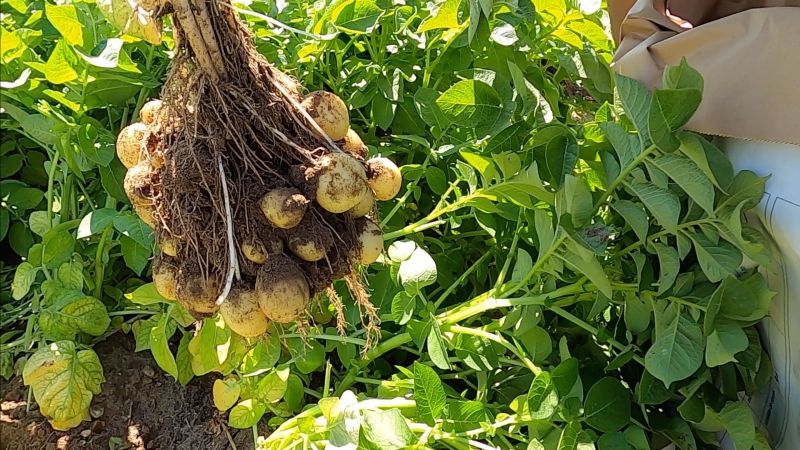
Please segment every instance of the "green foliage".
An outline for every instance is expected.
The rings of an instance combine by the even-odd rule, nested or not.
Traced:
[[[114,157],[114,137],[159,86],[173,42],[153,46],[119,34],[91,3],[5,3],[2,80],[17,80],[2,90],[3,170],[0,234],[23,261],[4,276],[3,308],[17,325],[0,343],[18,353],[36,347],[24,370],[56,344],[88,359],[88,344],[115,330],[133,331],[137,351],[149,350],[160,367],[183,385],[196,375],[222,374],[213,397],[232,427],[247,428],[265,419],[274,431],[259,441],[260,448],[386,448],[658,449],[671,442],[683,449],[712,447],[713,432],[727,430],[742,450],[764,442],[738,392],[754,392],[768,380],[771,365],[752,326],[766,314],[772,296],[761,274],[736,272],[745,256],[765,265],[771,260],[766,242],[740,219],[763,195],[764,180],[749,172],[737,173],[710,140],[680,130],[702,99],[702,77],[684,63],[666,70],[662,88],[652,93],[635,80],[611,74],[611,45],[603,28],[602,11],[585,12],[562,0],[506,2],[449,0],[434,3],[338,0],[330,2],[251,3],[243,16],[255,33],[257,49],[312,90],[325,89],[340,95],[351,108],[351,121],[373,153],[391,157],[401,168],[405,185],[398,199],[380,205],[388,252],[368,272],[373,302],[381,309],[382,337],[368,349],[355,303],[344,285],[335,287],[346,307],[347,336],[337,334],[326,298],[313,307],[314,324],[302,331],[277,325],[269,336],[247,340],[231,332],[219,317],[204,319],[195,332],[186,329],[194,320],[146,282],[154,235],[131,211],[120,185],[125,170]],[[76,423],[100,381],[97,358],[73,379],[81,388],[70,417],[56,417]],[[41,405],[48,393],[27,376]],[[276,20],[303,31],[299,33],[270,25]]]

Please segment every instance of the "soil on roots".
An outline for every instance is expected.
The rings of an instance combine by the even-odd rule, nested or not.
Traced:
[[[272,67],[253,47],[251,35],[228,6],[208,1],[206,5],[210,16],[211,29],[202,32],[216,39],[222,55],[214,62],[225,76],[218,82],[200,67],[188,31],[177,15],[173,17],[178,45],[162,95],[163,108],[152,127],[147,143],[151,154],[163,160],[163,167],[152,190],[158,236],[173,235],[182,243],[177,257],[197,265],[197,270],[221,291],[234,268],[250,283],[258,270],[258,265],[246,259],[241,252],[241,243],[256,237],[265,243],[280,239],[285,242],[290,232],[273,227],[259,209],[259,200],[272,189],[292,186],[312,200],[305,214],[332,236],[326,257],[316,262],[302,261],[284,245],[284,252],[303,270],[313,296],[325,291],[334,280],[351,275],[356,267],[356,229],[352,218],[327,212],[313,201],[314,181],[298,174],[313,174],[321,157],[338,149],[297,110],[299,83]],[[229,243],[227,208],[232,218],[233,238],[238,263],[232,267]]]
[[[225,418],[213,405],[212,390],[215,374],[193,379],[187,386],[181,386],[157,367],[148,351],[134,353],[133,338],[119,333],[94,347],[103,364],[105,381],[102,386],[102,392],[93,399],[91,406],[93,418],[66,432],[54,431],[41,414],[36,404],[26,405],[27,390],[18,376],[9,381],[0,380],[2,407],[0,414],[0,450],[46,450],[67,449],[106,450],[113,448],[124,450],[220,450],[233,448],[231,441],[240,449],[253,449],[252,430],[239,430],[227,427]],[[269,432],[265,427],[259,431],[263,435]]]

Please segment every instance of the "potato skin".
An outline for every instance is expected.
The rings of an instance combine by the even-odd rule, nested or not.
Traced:
[[[255,337],[266,333],[269,326],[269,321],[261,310],[259,306],[257,293],[252,289],[242,286],[235,286],[230,292],[228,296],[221,306],[219,311],[228,327],[236,333],[244,337]]]
[[[146,155],[143,144],[148,128],[144,123],[136,122],[122,129],[116,141],[116,151],[119,159],[125,167],[130,169],[146,158]]]
[[[320,127],[332,140],[337,141],[345,137],[349,129],[349,114],[347,106],[339,97],[332,93],[324,91],[316,91],[307,95],[300,104]]]
[[[371,190],[367,189],[364,195],[358,204],[346,212],[351,218],[358,218],[363,217],[371,213],[375,206],[375,199],[373,194]]]
[[[341,149],[353,156],[357,156],[363,159],[365,159],[368,153],[368,148],[363,142],[358,133],[351,129],[349,129],[342,142]]]
[[[256,264],[264,264],[266,261],[268,256],[261,243],[255,240],[249,240],[242,243],[241,246],[242,254],[250,261]]]
[[[292,252],[303,260],[311,262],[322,260],[326,254],[326,249],[307,236],[293,236],[289,238],[288,245]]]
[[[277,228],[288,229],[292,228],[298,225],[303,218],[307,209],[308,201],[297,189],[291,188],[277,188],[264,195],[260,202],[260,206],[267,219]]]
[[[168,258],[159,256],[155,258],[153,265],[153,283],[156,290],[160,295],[169,300],[176,301],[176,291],[177,266]]]
[[[302,317],[310,301],[310,293],[309,286],[303,274],[297,265],[288,257],[281,255],[269,259],[266,264],[262,266],[256,280],[256,292],[258,296],[258,303],[265,316],[272,321],[279,323],[290,323]]]
[[[377,260],[383,250],[383,235],[379,226],[370,220],[365,218],[358,221],[357,227],[360,231],[358,237],[359,247],[359,262],[363,264],[371,264]]]
[[[156,175],[155,170],[148,161],[143,160],[128,170],[123,181],[124,191],[133,205],[153,205],[152,197],[153,191],[153,180]]]
[[[176,300],[197,318],[207,317],[215,313],[219,309],[216,304],[216,300],[221,290],[217,281],[213,278],[209,278],[202,276],[198,268],[186,263],[191,263],[191,261],[184,261],[178,271],[176,279]]]
[[[362,165],[357,160],[343,153],[334,153],[324,156],[319,160],[316,194],[316,200],[319,205],[326,210],[333,213],[342,213],[356,206],[361,200],[367,188],[367,182],[366,173]]]
[[[156,99],[149,101],[143,105],[139,113],[141,121],[146,125],[150,125],[154,122],[161,111],[163,106],[163,102],[159,99]]]
[[[402,176],[400,170],[389,158],[379,157],[367,160],[367,173],[369,186],[377,200],[385,201],[394,198],[401,189],[402,181]]]
[[[168,235],[166,234],[159,236],[158,241],[159,246],[162,252],[167,255],[172,257],[176,257],[178,252],[178,240],[173,236]]]

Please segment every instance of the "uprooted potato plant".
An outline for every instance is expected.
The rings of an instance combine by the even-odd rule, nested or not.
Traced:
[[[130,125],[120,133],[117,146],[119,158],[129,168],[124,186],[137,214],[155,230],[161,251],[153,266],[155,286],[164,297],[176,300],[197,318],[209,316],[219,309],[227,324],[238,334],[249,337],[265,334],[271,321],[279,323],[303,322],[310,299],[323,294],[336,306],[340,330],[344,328],[343,306],[330,283],[343,278],[357,303],[366,328],[374,335],[378,324],[377,314],[361,281],[358,266],[376,261],[383,248],[383,237],[375,221],[374,200],[389,200],[399,192],[401,180],[397,167],[385,157],[365,161],[366,148],[356,133],[349,129],[348,108],[338,96],[321,90],[302,97],[299,83],[270,64],[252,47],[250,34],[228,6],[214,2],[177,0],[161,7],[161,11],[172,11],[177,49],[160,100],[152,100],[141,109],[141,122]]]

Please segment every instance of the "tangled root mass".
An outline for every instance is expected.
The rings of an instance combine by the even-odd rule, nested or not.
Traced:
[[[315,189],[306,178],[290,175],[312,171],[328,155],[339,151],[299,109],[299,85],[290,77],[274,68],[252,47],[250,34],[227,4],[198,0],[205,10],[195,14],[195,22],[175,1],[174,29],[178,46],[161,96],[160,113],[150,115],[148,154],[159,159],[159,172],[149,193],[154,207],[153,216],[159,236],[172,236],[177,243],[175,252],[185,278],[207,280],[202,286],[178,286],[178,299],[196,290],[203,290],[202,307],[181,301],[192,312],[200,316],[210,313],[206,289],[214,287],[223,298],[232,273],[238,278],[237,285],[247,284],[255,289],[259,267],[240,250],[253,242],[271,243],[278,239],[285,241],[303,231],[277,228],[265,218],[259,203],[267,192],[281,187],[312,194]],[[330,213],[309,197],[305,217],[332,237],[324,257],[317,261],[306,261],[288,251],[288,245],[266,245],[265,250],[286,248],[281,255],[266,255],[267,266],[271,258],[296,266],[306,279],[311,296],[327,291],[334,279],[348,277],[349,284],[358,279],[354,271],[359,258],[357,243],[359,229],[351,215]],[[213,43],[201,48],[196,44],[198,24]],[[358,286],[357,302],[362,310],[366,301],[363,286]],[[373,327],[377,317],[369,304],[365,318]],[[231,246],[228,225],[232,225],[234,242]],[[310,236],[309,241],[319,240],[319,236]]]

